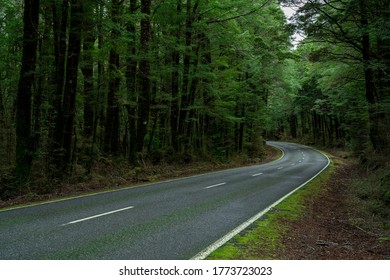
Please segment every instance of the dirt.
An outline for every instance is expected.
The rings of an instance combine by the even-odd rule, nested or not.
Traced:
[[[283,238],[283,247],[278,250],[277,255],[277,259],[312,260],[381,260],[390,259],[390,252],[389,231],[385,231],[379,228],[374,228],[369,224],[363,227],[353,224],[358,219],[362,220],[359,213],[350,205],[351,193],[351,187],[354,181],[362,177],[362,169],[355,164],[345,163],[342,166],[337,168],[334,174],[329,181],[325,184],[324,189],[317,197],[309,199],[305,202],[307,209],[300,219],[287,222],[286,226],[289,228]]]

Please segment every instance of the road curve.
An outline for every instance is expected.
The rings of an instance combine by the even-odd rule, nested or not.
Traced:
[[[266,164],[232,169],[228,170],[115,191],[102,193],[38,205],[0,211],[0,259],[144,259],[179,259],[202,258],[208,251],[224,242],[240,230],[263,214],[267,209],[316,176],[329,165],[329,159],[322,154],[308,147],[296,144],[277,142],[267,142],[283,151],[283,157],[276,161]]]

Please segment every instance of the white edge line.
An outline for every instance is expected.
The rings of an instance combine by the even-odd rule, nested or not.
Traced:
[[[227,184],[226,182],[218,184],[217,184],[203,188],[205,189],[209,189],[220,186]]]
[[[122,211],[123,211],[134,208],[134,206],[129,206],[131,207],[128,207],[112,211],[96,215],[81,219],[69,222],[61,225],[62,226],[64,226],[81,222],[92,219],[107,215]]]
[[[266,145],[267,144],[269,146],[271,146],[281,151],[282,153],[282,154],[279,158],[268,163],[267,164],[271,163],[275,163],[279,161],[283,158],[284,158],[285,154],[283,149],[282,148],[272,144],[271,143],[267,141]]]
[[[226,243],[231,239],[263,216],[273,208],[287,198],[307,184],[313,180],[325,170],[330,164],[330,160],[328,156],[321,152],[320,153],[326,157],[328,162],[325,167],[320,170],[320,171],[307,181],[299,186],[295,189],[272,204],[236,228],[223,237],[212,244],[200,252],[189,260],[203,260],[208,256],[214,251]]]

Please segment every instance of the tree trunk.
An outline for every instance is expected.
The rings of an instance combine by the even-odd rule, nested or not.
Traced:
[[[175,22],[175,30],[176,44],[172,54],[172,75],[171,90],[172,94],[171,109],[170,117],[171,133],[171,137],[172,145],[175,151],[179,151],[178,139],[177,138],[178,130],[179,108],[179,92],[180,94],[179,82],[180,55],[178,48],[180,44],[181,32],[180,21]],[[182,0],[177,0],[177,18],[181,14],[182,8]]]
[[[62,151],[63,143],[64,120],[63,113],[63,101],[65,74],[66,51],[67,41],[68,9],[68,0],[63,0],[60,14],[58,13],[59,9],[56,4],[56,1],[52,1],[53,17],[54,51],[55,49],[55,84],[56,90],[54,94],[53,107],[54,110],[53,115],[54,128],[51,133],[50,154],[50,161],[53,165],[54,169],[59,169],[61,164],[61,159],[63,155],[63,149]]]
[[[94,18],[94,8],[93,4],[89,1],[84,1],[88,3],[85,10],[86,13],[83,28],[84,32],[83,41],[83,65],[81,69],[84,77],[84,135],[87,139],[91,138],[93,133],[94,111],[94,100],[95,102],[94,93],[94,62],[93,55],[94,45],[96,39],[94,27],[95,29]]]
[[[135,150],[137,138],[136,123],[136,106],[137,100],[136,81],[137,71],[136,48],[136,27],[133,22],[129,22],[127,26],[127,30],[131,39],[131,41],[128,46],[129,56],[127,60],[126,77],[126,82],[128,97],[129,105],[126,107],[128,111],[129,132],[130,136],[129,159],[130,162],[134,162],[136,159],[136,150]],[[135,14],[137,7],[137,0],[130,0],[130,14]]]
[[[292,138],[297,138],[297,116],[295,114],[291,114],[290,117],[290,129]]]
[[[34,82],[36,64],[38,36],[39,12],[39,0],[24,0],[24,11],[23,22],[24,26],[23,41],[22,66],[21,67],[16,103],[16,161],[15,174],[19,180],[24,180],[28,178],[30,171],[33,157],[30,144],[31,138],[31,114],[32,106],[31,108],[32,89]]]
[[[105,131],[105,139],[104,150],[106,154],[110,154],[117,155],[119,148],[119,105],[117,93],[120,85],[119,68],[120,57],[119,56],[117,42],[119,35],[118,31],[119,17],[119,0],[112,0],[112,8],[111,13],[112,21],[114,26],[111,31],[111,42],[112,46],[110,50],[109,57],[109,80],[107,100],[107,109]]]
[[[151,24],[150,20],[151,6],[151,0],[141,0],[141,12],[143,16],[141,20],[141,35],[140,40],[142,53],[139,65],[140,77],[139,81],[140,83],[139,108],[137,124],[137,132],[136,151],[137,153],[142,152],[144,145],[144,141],[147,130],[149,119],[150,104],[151,100],[150,85],[150,67],[149,48],[151,33]]]
[[[79,60],[81,45],[81,37],[83,13],[83,9],[81,0],[71,0],[71,14],[69,34],[68,51],[66,70],[66,79],[65,83],[63,107],[64,117],[64,123],[63,146],[64,152],[63,165],[65,173],[70,171],[72,157],[72,140],[74,133],[74,120],[76,112],[76,96],[77,92]]]
[[[378,98],[375,87],[374,80],[374,75],[373,70],[371,64],[371,51],[369,30],[369,26],[367,4],[364,0],[359,0],[360,17],[360,21],[361,27],[363,31],[361,39],[362,45],[362,54],[364,71],[365,83],[366,99],[368,103],[369,123],[369,133],[371,142],[375,150],[380,150],[383,148],[381,136],[381,133],[379,129],[380,116],[378,110]]]
[[[190,69],[192,49],[192,41],[193,33],[192,35],[193,22],[192,7],[191,0],[187,0],[186,9],[186,13],[187,15],[186,20],[186,24],[185,41],[186,49],[184,54],[183,63],[183,77],[182,88],[181,103],[180,108],[178,132],[179,150],[180,150],[184,147],[181,147],[185,141],[185,132],[187,124],[187,120],[189,103],[190,74]]]

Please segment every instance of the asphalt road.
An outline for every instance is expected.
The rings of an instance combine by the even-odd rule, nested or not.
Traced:
[[[261,212],[315,176],[328,165],[328,158],[317,151],[301,145],[277,142],[268,142],[282,150],[284,154],[282,158],[271,163],[255,166],[239,168],[110,192],[103,193],[32,206],[0,211],[0,259],[138,259],[191,259],[210,246],[232,234],[233,230],[242,229],[244,223],[258,218]]]

